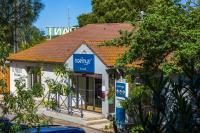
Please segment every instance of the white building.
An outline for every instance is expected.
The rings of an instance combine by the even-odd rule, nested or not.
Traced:
[[[113,84],[115,79],[119,76],[114,69],[116,62],[117,58],[121,56],[128,48],[123,47],[105,46],[98,46],[104,41],[111,40],[115,38],[119,37],[119,30],[132,30],[133,27],[129,24],[125,23],[113,23],[111,24],[90,24],[64,35],[37,45],[31,48],[12,55],[9,58],[10,62],[10,91],[13,92],[15,91],[15,85],[14,80],[20,77],[24,77],[28,86],[33,83],[38,82],[43,83],[46,87],[46,92],[49,91],[44,81],[48,78],[55,78],[55,74],[53,73],[53,69],[56,64],[67,64],[73,73],[75,88],[76,88],[75,92],[77,95],[77,98],[80,94],[84,100],[84,104],[83,109],[98,112],[104,114],[105,116],[109,113],[114,112],[114,104],[109,104],[107,95],[109,90],[109,84]],[[27,69],[38,65],[42,66],[42,76],[38,78],[30,76],[27,72]]]

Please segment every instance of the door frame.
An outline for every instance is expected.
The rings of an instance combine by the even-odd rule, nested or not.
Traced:
[[[86,78],[85,81],[86,79],[85,84],[86,88],[85,89],[85,93],[84,95],[86,95],[82,97],[84,97],[85,105],[86,106],[81,109],[94,112],[101,113],[102,113],[102,105],[101,106],[100,109],[101,111],[95,111],[97,110],[95,109],[100,107],[96,107],[96,101],[95,94],[96,92],[95,87],[96,83],[95,85],[95,79],[101,79],[102,81],[102,75],[100,74],[94,74],[78,73],[73,73],[74,78],[75,76],[76,83],[75,87],[76,99],[76,107],[79,107],[79,99],[78,101],[80,93],[79,81],[80,81],[79,77],[84,77]],[[87,88],[89,88],[89,78],[92,78],[92,89],[93,87],[92,93],[93,91],[92,100],[93,100],[92,104],[92,110],[88,109],[87,110],[87,106],[91,106],[91,105],[87,105],[86,99],[87,101],[87,95],[88,95],[90,94],[85,94],[87,93],[90,91],[87,91]],[[102,104],[102,99],[101,101],[101,105]]]

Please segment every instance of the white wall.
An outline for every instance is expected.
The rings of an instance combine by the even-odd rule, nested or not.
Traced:
[[[25,79],[26,81],[27,87],[28,85],[28,81],[27,77],[28,75],[26,71],[27,66],[36,66],[41,65],[43,69],[42,70],[41,82],[45,87],[45,91],[46,93],[48,89],[46,84],[45,83],[46,79],[51,78],[56,78],[56,76],[53,72],[53,69],[55,65],[53,64],[48,64],[44,63],[46,64],[36,63],[26,62],[12,61],[10,64],[10,87],[11,93],[15,93],[14,92],[16,89],[15,84],[15,80],[20,78],[21,77]],[[15,71],[17,70],[18,72]]]
[[[95,73],[97,74],[101,74],[102,76],[102,88],[105,88],[106,89],[106,93],[108,93],[109,87],[109,76],[107,72],[106,73],[107,68],[106,65],[104,65],[100,59],[95,55]],[[92,50],[88,48],[87,45],[83,44],[73,53],[76,54],[95,54],[91,51]],[[107,115],[109,111],[109,107],[107,95],[106,96],[105,101],[102,101],[102,112],[105,116]],[[72,54],[68,60],[67,60],[65,64],[68,64],[68,66],[73,72],[73,56]]]

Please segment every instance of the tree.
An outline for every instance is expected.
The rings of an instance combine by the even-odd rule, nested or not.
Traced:
[[[136,60],[142,60],[141,67],[138,71],[140,72],[140,76],[142,80],[143,90],[150,90],[151,98],[152,96],[150,105],[152,109],[149,116],[145,115],[139,119],[143,122],[145,117],[145,123],[141,122],[136,123],[143,126],[144,132],[197,132],[199,129],[199,124],[198,119],[200,118],[199,97],[200,99],[199,90],[199,62],[200,34],[199,36],[200,28],[200,10],[198,1],[188,1],[184,4],[177,0],[158,0],[145,13],[144,19],[134,24],[134,26],[138,26],[138,32],[121,32],[122,37],[119,38],[105,44],[108,45],[118,45],[127,46],[130,48],[121,59],[118,60],[118,67],[124,66],[127,64],[131,64]],[[132,104],[130,100],[138,97],[130,95],[130,97],[126,105]],[[129,72],[128,75],[130,75],[134,78],[133,74]],[[134,118],[134,112],[130,115]],[[125,106],[126,109],[129,109],[129,106]],[[135,70],[138,68],[131,68],[131,69]],[[133,87],[133,94],[135,91]],[[137,105],[137,102],[133,102]],[[139,114],[143,116],[143,113]]]
[[[124,22],[129,21],[136,20],[139,18],[141,10],[142,11],[146,11],[150,4],[151,5],[153,2],[153,0],[147,0],[149,1],[143,0],[93,0],[92,3],[92,13],[84,14],[80,15],[78,18],[79,26],[83,26],[87,24],[94,23],[111,23]]]
[[[7,86],[5,81],[4,80],[6,70],[7,64],[5,64],[5,62],[8,56],[9,56],[10,50],[10,46],[6,43],[5,39],[6,41],[6,34],[7,28],[0,26],[0,88],[2,92],[5,92],[6,90],[6,86]]]
[[[87,13],[89,14],[82,14],[79,16],[78,17],[79,26],[81,27],[88,24],[93,23],[97,23],[98,21],[97,20],[97,16],[96,15],[92,13]]]
[[[7,28],[6,27],[0,26],[0,65],[1,67],[5,67],[5,63],[6,59],[8,56],[10,51],[10,47],[9,46],[6,42],[7,40],[7,36],[6,31],[7,33]]]
[[[40,42],[45,41],[46,37],[45,38],[45,33],[41,32],[37,27],[33,26],[29,26],[27,27],[23,27],[23,28],[19,33],[19,40],[20,44],[19,46],[19,50],[22,50],[32,47],[37,44],[42,43]]]
[[[48,125],[49,120],[45,116],[41,116],[38,114],[37,113],[38,106],[35,102],[35,98],[39,97],[44,95],[42,89],[43,91],[43,87],[41,86],[35,85],[31,88],[28,88],[27,89],[25,80],[22,78],[15,80],[15,85],[17,89],[15,94],[8,94],[4,95],[4,103],[3,114],[4,118],[6,115],[13,115],[14,117],[10,119],[10,123],[11,122],[14,124],[10,127],[6,127],[5,132],[16,132],[22,130],[22,124],[24,124],[24,126],[28,126],[26,128],[38,127],[46,125]],[[1,129],[7,126],[9,125],[2,125],[5,123],[1,123]]]
[[[11,45],[14,50],[14,52],[17,52],[18,48],[18,44],[20,43],[18,39],[19,35],[19,33],[24,27],[28,27],[32,25],[32,24],[37,18],[40,12],[43,7],[43,4],[39,1],[41,0],[23,0],[25,1],[19,0],[13,0],[9,1],[5,0],[0,0],[0,25],[7,28],[7,33],[6,31],[7,37],[7,39],[5,40],[7,44],[11,44]]]
[[[47,125],[51,122],[50,119],[44,116],[37,113],[39,107],[43,105],[48,108],[56,110],[58,110],[58,109],[60,105],[58,101],[59,101],[57,96],[52,98],[49,97],[51,92],[53,95],[57,95],[68,96],[71,92],[71,84],[65,82],[71,78],[71,72],[67,66],[65,65],[58,65],[54,67],[54,72],[56,76],[56,79],[50,79],[50,78],[46,80],[46,83],[49,89],[48,95],[48,102],[45,101],[47,98],[44,94],[44,85],[39,83],[34,83],[32,87],[30,87],[26,86],[26,81],[24,78],[20,77],[19,79],[15,80],[16,91],[14,93],[10,94],[6,94],[4,95],[3,106],[3,116],[5,117],[8,115],[14,115],[12,116],[14,117],[9,120],[14,124],[11,126],[6,128],[7,125],[2,125],[2,122],[0,125],[0,129],[6,129],[6,132],[21,131],[23,127],[22,124],[24,124],[25,128],[30,128],[34,127],[39,128],[42,126],[46,126]],[[27,73],[41,76],[43,74],[42,72],[42,68],[41,66],[37,66],[28,70],[27,69]],[[35,98],[42,98],[42,100],[38,102],[36,102]]]
[[[143,21],[139,22],[135,25],[139,27],[139,29],[136,34],[131,33],[123,34],[124,32],[120,33],[124,36],[119,39],[115,39],[113,42],[118,45],[122,45],[131,46],[130,50],[126,53],[121,61],[119,59],[119,65],[123,65],[127,63],[131,63],[137,59],[143,59],[142,67],[149,71],[149,69],[153,71],[158,69],[162,67],[164,71],[164,66],[166,66],[166,63],[172,65],[172,59],[174,65],[180,66],[177,64],[181,63],[181,59],[191,57],[190,60],[193,58],[198,59],[197,56],[199,41],[199,16],[196,14],[199,14],[199,8],[193,8],[188,2],[187,5],[182,5],[176,2],[168,1],[160,0],[162,1],[157,2],[154,6],[150,8],[146,14],[146,16]],[[129,38],[126,36],[130,36]],[[196,63],[199,61],[195,61]]]
[[[24,0],[26,1],[18,0],[13,0],[9,1],[5,0],[0,0],[0,58],[0,72],[6,68],[6,60],[10,53],[13,47],[15,53],[18,49],[17,43],[18,44],[24,43],[33,45],[43,39],[41,32],[37,28],[32,26],[32,23],[37,19],[38,15],[41,10],[43,6],[40,0]],[[34,102],[34,98],[43,95],[42,87],[37,85],[32,88],[27,88],[23,79],[16,80],[17,95],[9,94],[4,94],[3,106],[1,106],[4,112],[4,115],[9,114],[14,114],[14,119],[10,120],[17,123],[11,127],[7,127],[9,131],[1,130],[3,132],[14,132],[20,128],[19,124],[26,124],[29,126],[40,126],[44,121],[40,116],[36,114],[37,108]],[[4,79],[0,79],[0,89],[4,92],[4,88],[6,87],[6,83]],[[1,122],[1,127],[3,126]]]

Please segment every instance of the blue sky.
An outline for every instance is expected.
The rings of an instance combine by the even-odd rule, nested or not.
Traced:
[[[71,26],[79,24],[77,22],[77,16],[78,16],[83,13],[87,13],[91,12],[92,9],[91,4],[91,0],[42,0],[42,2],[45,6],[43,10],[42,10],[38,19],[34,24],[36,26],[41,30],[45,31],[46,29],[44,28],[53,26],[58,27],[63,27],[68,25],[67,9],[69,8],[70,16],[70,22]]]
[[[77,22],[77,16],[78,16],[83,13],[88,13],[92,11],[91,2],[91,0],[41,0],[42,2],[45,6],[43,10],[42,10],[38,19],[34,24],[36,26],[41,30],[44,31],[46,31],[46,27],[64,27],[68,25],[67,13],[68,7],[70,11],[70,22],[71,26],[79,24]],[[181,0],[184,2],[187,0]]]

